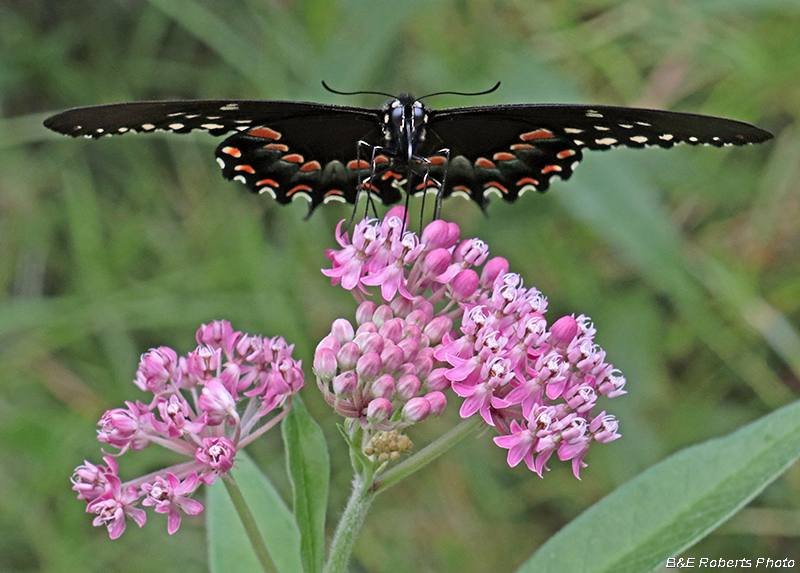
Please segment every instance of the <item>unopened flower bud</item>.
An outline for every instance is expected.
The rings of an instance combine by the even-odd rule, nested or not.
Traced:
[[[338,366],[336,355],[332,349],[328,348],[321,348],[323,349],[318,349],[314,356],[313,370],[317,378],[325,382],[329,382],[336,374]]]
[[[349,341],[352,341],[355,335],[353,326],[349,321],[343,318],[337,318],[332,325],[331,332],[337,339],[342,344]]]
[[[462,302],[474,295],[479,285],[479,278],[477,273],[471,269],[464,269],[457,274],[452,280],[450,286],[450,294],[451,298],[458,302]]]
[[[347,397],[352,395],[356,391],[358,380],[355,374],[351,371],[345,371],[333,378],[333,391],[338,396]]]
[[[393,319],[395,315],[390,306],[384,304],[377,307],[374,313],[372,320],[379,329],[387,321]]]
[[[383,323],[379,330],[379,334],[390,341],[395,344],[401,340],[405,321],[400,318],[393,318]]]
[[[356,311],[356,322],[359,326],[367,322],[371,322],[375,311],[377,307],[376,303],[370,300],[364,300],[358,307]]]
[[[486,289],[490,289],[498,277],[507,274],[509,267],[509,263],[504,257],[495,257],[487,261],[482,270],[480,281],[481,286]]]
[[[421,264],[421,269],[423,276],[430,278],[440,275],[446,271],[451,261],[451,254],[448,250],[441,248],[432,251],[426,254]]]
[[[370,402],[367,408],[367,417],[370,422],[374,423],[378,423],[382,422],[390,417],[392,412],[392,406],[390,401],[384,398],[377,398],[370,401]]]
[[[357,335],[354,341],[358,346],[362,354],[373,353],[379,353],[383,350],[384,344],[384,340],[382,336],[376,332],[368,332]]]
[[[338,367],[341,371],[352,370],[355,366],[361,354],[359,347],[355,342],[345,342],[337,354]]]
[[[381,354],[381,358],[383,366],[383,370],[386,372],[393,372],[399,368],[404,362],[404,354],[403,349],[393,344],[386,344]]]
[[[413,361],[416,356],[419,349],[419,343],[416,338],[408,337],[400,341],[397,346],[404,352],[404,361],[409,362]]]
[[[439,391],[434,391],[427,394],[423,397],[431,404],[431,410],[430,414],[435,416],[439,416],[444,410],[447,404],[447,400],[445,395]]]
[[[425,382],[427,388],[433,391],[443,391],[449,388],[451,383],[449,379],[446,378],[446,374],[450,369],[445,367],[443,368],[438,368],[432,371],[428,376]]]
[[[423,397],[417,397],[409,400],[404,406],[401,414],[402,419],[410,423],[415,423],[423,420],[431,414],[432,407],[429,401]]]
[[[368,381],[373,380],[378,376],[381,370],[382,364],[379,354],[372,352],[364,355],[357,360],[356,371],[360,379]]]
[[[221,424],[227,420],[235,421],[238,417],[236,410],[236,404],[233,397],[218,379],[215,378],[208,381],[204,386],[198,401],[198,407],[208,415],[208,424],[212,426]]]
[[[413,309],[413,302],[410,300],[402,296],[398,296],[390,303],[390,307],[394,314],[394,316],[403,318],[407,316],[409,312]]]
[[[397,394],[404,400],[409,400],[418,394],[420,387],[420,379],[415,375],[406,375],[397,380],[396,389]]]
[[[556,321],[550,328],[550,336],[548,340],[551,345],[555,347],[565,349],[570,344],[577,334],[578,330],[578,324],[573,316],[564,316]]]
[[[430,338],[429,344],[434,345],[438,345],[446,333],[447,334],[452,328],[453,322],[451,318],[446,315],[442,315],[433,318],[423,329],[423,333]]]
[[[326,348],[331,349],[334,353],[338,353],[341,347],[341,344],[335,336],[331,334],[326,335],[316,347],[316,352],[319,352],[322,348]]]
[[[431,251],[435,249],[446,249],[453,245],[452,232],[448,223],[441,219],[437,219],[428,224],[422,231],[422,242],[425,246],[426,250]]]
[[[375,398],[380,398],[391,399],[395,392],[395,379],[389,374],[383,374],[376,379],[372,384],[370,389],[371,395]]]

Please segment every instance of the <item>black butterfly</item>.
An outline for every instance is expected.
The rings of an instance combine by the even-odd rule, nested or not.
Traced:
[[[43,125],[62,134],[93,138],[130,132],[169,131],[179,133],[204,130],[215,136],[234,132],[215,149],[224,178],[243,182],[253,192],[270,194],[282,205],[302,196],[309,201],[309,215],[319,204],[334,200],[356,203],[360,190],[367,190],[387,205],[401,200],[403,189],[412,195],[434,189],[440,198],[463,193],[484,209],[493,191],[510,203],[528,189],[546,192],[553,176],[567,180],[582,157],[583,149],[604,150],[619,146],[639,148],[650,146],[668,148],[680,143],[721,146],[759,143],[774,137],[769,132],[740,121],[704,115],[623,107],[550,104],[480,106],[434,110],[409,94],[401,94],[377,110],[306,102],[256,100],[215,100],[138,102],[74,108],[48,118]]]

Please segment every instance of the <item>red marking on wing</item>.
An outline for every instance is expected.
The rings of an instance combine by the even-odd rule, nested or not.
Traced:
[[[443,156],[432,156],[428,158],[428,160],[429,164],[434,165],[442,164],[446,162],[447,158]]]
[[[471,190],[467,187],[463,185],[458,185],[453,187],[454,192],[455,191],[461,191],[466,193],[469,194],[471,193]]]
[[[507,194],[508,192],[507,188],[500,184],[499,182],[495,181],[491,181],[484,184],[484,189],[493,188],[499,189],[503,194]]]
[[[300,171],[305,172],[315,171],[321,169],[321,165],[317,160],[313,160],[308,162],[301,166]]]
[[[521,144],[512,144],[510,147],[511,150],[525,150],[534,149],[535,147],[530,144],[525,143]]]
[[[237,165],[234,167],[234,171],[243,171],[248,173],[253,174],[255,173],[255,169],[251,166],[247,164],[240,164],[242,165]]]
[[[528,177],[526,177],[521,179],[515,184],[519,187],[521,187],[525,185],[533,185],[535,186],[539,184],[539,181],[535,179]]]
[[[366,169],[370,167],[370,163],[364,160],[352,160],[347,163],[347,167],[354,170],[357,169]]]
[[[514,154],[506,152],[498,152],[493,155],[493,159],[496,161],[506,161],[516,159],[516,157]]]
[[[305,161],[304,157],[302,155],[298,154],[289,154],[282,157],[281,158],[282,160],[287,162],[298,163],[304,163]]]
[[[248,132],[249,135],[262,138],[278,140],[282,137],[282,134],[274,130],[267,127],[261,127],[252,130]]]
[[[561,167],[557,165],[548,165],[543,168],[541,172],[544,174],[552,172],[558,172],[563,171]]]
[[[548,139],[554,137],[552,132],[548,130],[544,129],[539,129],[524,133],[519,136],[521,140],[526,141],[538,139]]]
[[[255,183],[256,186],[267,186],[276,188],[279,186],[277,182],[271,179],[264,179]]]
[[[305,191],[310,193],[313,189],[307,185],[303,185],[301,184],[296,186],[289,191],[287,192],[287,196],[291,196],[297,192]]]
[[[377,155],[374,159],[374,163],[376,164],[388,162],[390,160],[384,155]]]
[[[288,145],[283,144],[272,143],[262,146],[266,149],[268,149],[277,150],[283,152],[287,152],[289,149]]]
[[[221,149],[222,152],[233,157],[237,158],[241,157],[242,153],[241,152],[238,148],[228,146]]]
[[[421,183],[416,186],[416,190],[422,190],[423,188],[434,187],[438,187],[438,184],[434,181],[428,180],[427,182]]]
[[[385,180],[392,178],[396,180],[400,180],[403,176],[393,171],[387,171],[382,175],[382,179]]]
[[[337,189],[331,189],[325,193],[325,197],[334,196],[344,196],[343,192]]]
[[[576,154],[575,150],[571,149],[567,149],[558,153],[557,156],[558,158],[563,159],[572,156]]]
[[[481,157],[475,161],[475,165],[478,167],[487,168],[491,169],[496,167],[496,165],[491,161],[485,158]]]

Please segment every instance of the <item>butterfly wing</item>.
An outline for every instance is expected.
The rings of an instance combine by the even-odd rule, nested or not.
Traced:
[[[163,131],[182,133],[204,131],[216,136],[234,132],[218,146],[216,154],[225,178],[243,182],[254,192],[272,194],[281,204],[302,196],[309,200],[311,209],[332,198],[351,202],[355,200],[359,165],[355,158],[360,139],[377,146],[382,140],[379,110],[303,102],[248,100],[195,100],[189,101],[137,102],[70,109],[45,120],[45,126],[62,134],[94,138],[125,133]],[[362,176],[370,171],[361,165]],[[393,188],[388,199],[399,193]]]
[[[495,192],[511,203],[525,190],[532,188],[544,193],[555,175],[566,181],[580,161],[583,149],[604,150],[620,146],[638,148],[653,146],[668,148],[680,143],[722,146],[764,142],[773,136],[768,132],[744,122],[705,115],[625,107],[568,105],[508,105],[445,109],[432,111],[423,155],[428,154],[438,157],[437,150],[444,148],[450,149],[450,159],[445,175],[444,162],[434,161],[431,167],[431,175],[438,179],[446,175],[445,196],[455,193],[466,194],[483,208],[487,202],[487,194]]]

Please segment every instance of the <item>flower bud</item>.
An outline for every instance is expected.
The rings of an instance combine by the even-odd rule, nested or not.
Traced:
[[[452,233],[447,222],[441,219],[437,219],[428,224],[423,230],[421,237],[422,242],[425,246],[426,250],[431,251],[435,249],[446,249],[453,245],[447,244],[452,241]]]
[[[552,346],[563,349],[567,348],[577,334],[578,330],[578,324],[573,316],[564,316],[556,321],[550,328],[550,336],[548,340]]]
[[[400,318],[393,318],[383,323],[379,330],[379,334],[390,341],[395,344],[401,340],[405,321]]]
[[[356,311],[356,322],[359,326],[367,322],[371,322],[375,311],[377,307],[376,303],[370,300],[364,300],[358,307]]]
[[[430,278],[440,275],[446,271],[451,261],[451,255],[449,251],[440,247],[426,254],[421,264],[421,269],[423,276]]]
[[[443,337],[452,329],[452,319],[446,315],[442,315],[433,318],[423,329],[423,333],[430,338],[429,344],[433,346],[437,345],[441,342]]]
[[[480,284],[484,289],[491,289],[498,276],[504,275],[508,272],[509,264],[505,258],[501,257],[494,257],[485,264],[481,273]]]
[[[328,348],[322,348],[317,351],[314,356],[313,370],[317,378],[327,383],[335,376],[338,366],[336,355],[332,349]]]
[[[360,335],[368,333],[375,333],[379,330],[375,323],[371,322],[366,322],[358,327],[355,334],[356,339]]]
[[[333,380],[333,391],[337,396],[346,397],[353,395],[357,388],[358,380],[355,374],[351,371],[346,371],[336,376]]]
[[[354,330],[352,324],[347,320],[343,318],[337,318],[332,325],[331,332],[337,339],[342,344],[349,341],[352,341],[354,337]]]
[[[208,381],[204,386],[198,401],[198,407],[208,415],[208,424],[212,426],[222,424],[226,419],[230,419],[233,423],[238,417],[236,410],[236,404],[233,397],[218,379],[215,378]]]
[[[402,296],[398,296],[390,303],[390,307],[393,312],[395,317],[406,317],[413,307],[413,302],[410,300]]]
[[[432,408],[430,403],[425,397],[417,397],[411,399],[404,405],[401,416],[404,421],[411,423],[415,423],[423,420],[430,415]]]
[[[372,423],[378,423],[382,422],[390,417],[392,412],[392,406],[388,399],[382,398],[376,398],[370,402],[367,408],[367,419]]]
[[[398,396],[405,400],[409,400],[418,394],[420,387],[420,379],[415,375],[408,374],[397,380],[396,389]]]
[[[354,341],[358,346],[362,354],[373,353],[379,353],[383,350],[384,344],[384,340],[382,336],[376,332],[369,332],[357,335]]]
[[[334,353],[338,353],[341,347],[341,344],[335,336],[331,334],[326,335],[316,347],[316,352],[319,352],[322,348],[326,348],[331,349]]]
[[[345,342],[337,354],[338,367],[339,366],[340,371],[351,370],[355,367],[358,360],[361,355],[358,345],[354,342]]]
[[[431,404],[431,410],[430,414],[435,416],[439,416],[444,410],[447,404],[447,400],[445,395],[439,391],[435,391],[427,394],[423,397]]]
[[[473,269],[464,269],[457,274],[452,280],[450,284],[450,295],[452,299],[458,302],[462,302],[474,295],[480,283],[478,275]]]
[[[383,370],[386,372],[393,372],[399,368],[404,362],[404,354],[403,349],[393,344],[386,344],[380,355],[383,366]]]
[[[377,307],[374,313],[372,320],[376,325],[379,329],[384,323],[394,318],[395,315],[390,306],[385,304]]]
[[[404,362],[410,362],[414,360],[419,350],[419,343],[417,339],[412,337],[408,337],[400,341],[397,346],[403,351],[404,355]]]
[[[396,386],[394,378],[389,374],[383,374],[376,379],[371,385],[370,390],[371,395],[375,398],[380,398],[391,399],[394,395]]]
[[[356,367],[356,372],[361,380],[369,381],[375,379],[379,374],[381,370],[382,364],[379,354],[372,352],[364,355],[359,358]]]
[[[449,388],[451,383],[449,379],[446,378],[446,374],[450,369],[445,367],[443,368],[438,368],[432,371],[428,376],[425,382],[427,388],[433,391],[443,391]]]

